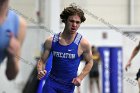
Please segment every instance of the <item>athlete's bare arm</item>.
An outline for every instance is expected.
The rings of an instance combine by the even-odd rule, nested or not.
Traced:
[[[81,47],[83,51],[83,55],[82,53],[83,57],[84,61],[85,59],[86,64],[80,75],[78,77],[82,80],[90,71],[93,65],[92,53],[91,46],[87,40],[83,38],[82,42],[81,43]]]
[[[52,37],[50,37],[45,41],[44,46],[44,50],[42,54],[40,59],[37,64],[38,76],[37,75],[38,79],[40,79],[45,76],[45,75],[47,71],[45,69],[45,60],[49,57],[52,44]]]
[[[90,71],[93,65],[93,61],[92,56],[91,46],[87,40],[83,38],[81,41],[79,49],[80,48],[81,49],[83,53],[82,54],[84,59],[86,63],[85,66],[82,71],[78,77],[73,79],[73,83],[77,86],[80,86],[80,84],[83,79]]]
[[[7,48],[8,53],[8,57],[7,62],[8,60],[7,65],[6,74],[8,79],[10,80],[14,79],[17,75],[19,71],[19,65],[20,53],[21,47],[25,37],[26,29],[26,23],[24,19],[20,17],[19,18],[19,29],[18,33],[17,38],[15,36],[11,36],[10,43],[8,49]]]
[[[133,58],[137,55],[140,49],[140,41],[139,43],[134,49],[130,57],[130,59],[129,59],[127,64],[126,65],[125,69],[127,70],[127,68],[131,66],[131,62]]]

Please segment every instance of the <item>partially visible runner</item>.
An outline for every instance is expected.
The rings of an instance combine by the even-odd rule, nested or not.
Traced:
[[[6,75],[8,79],[8,80],[12,80],[15,79],[19,71],[19,59],[21,47],[24,40],[26,27],[26,24],[24,19],[20,17],[14,12],[7,8],[9,8],[9,0],[0,0],[0,64],[5,60],[3,59],[7,58],[7,60]]]

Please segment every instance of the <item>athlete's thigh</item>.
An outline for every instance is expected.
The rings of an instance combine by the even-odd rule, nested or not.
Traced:
[[[43,92],[41,93],[57,93],[55,88],[55,84],[53,87],[51,83],[50,85],[51,81],[50,80],[46,80],[46,81],[43,87]]]
[[[59,89],[60,89],[58,93],[74,93],[75,86],[73,85],[62,85],[64,86],[60,86]]]
[[[61,91],[60,93],[74,93],[74,90],[63,90],[63,91]],[[59,92],[58,93],[59,93]]]
[[[43,92],[41,93],[57,93],[53,87],[46,85],[44,85],[43,90]]]

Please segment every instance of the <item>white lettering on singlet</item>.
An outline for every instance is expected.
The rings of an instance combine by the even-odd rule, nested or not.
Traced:
[[[75,54],[68,53],[64,53],[55,51],[53,51],[53,56],[61,58],[65,58],[74,59],[75,58]]]

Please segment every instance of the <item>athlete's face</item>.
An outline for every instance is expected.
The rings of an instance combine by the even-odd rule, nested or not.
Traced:
[[[66,22],[66,27],[70,34],[74,34],[78,29],[80,27],[81,21],[80,17],[77,15],[71,15],[73,16],[69,16]]]

